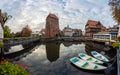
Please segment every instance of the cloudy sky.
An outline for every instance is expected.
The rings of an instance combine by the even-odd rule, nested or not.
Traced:
[[[103,25],[107,27],[112,25],[115,24],[114,20],[112,19],[111,10],[110,12],[110,7],[108,5],[108,1],[110,0],[0,0],[0,10],[1,8],[3,12],[7,12],[9,14],[13,16],[6,24],[7,25],[11,27],[9,28],[13,31],[12,32],[22,31],[21,30],[24,26],[28,24],[33,31],[40,30],[43,28],[45,28],[45,20],[47,16],[49,13],[53,13],[57,15],[59,18],[59,26],[61,30],[68,25],[72,28],[78,28],[84,30],[87,20],[92,19],[90,20],[95,20],[100,21]]]

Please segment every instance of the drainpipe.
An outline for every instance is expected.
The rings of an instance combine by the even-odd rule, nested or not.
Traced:
[[[120,24],[119,26],[118,35],[119,45],[119,49],[117,49],[117,65],[118,69],[117,67],[118,71],[117,69],[118,73],[117,71],[118,75],[120,75],[120,63],[119,65],[120,61]]]

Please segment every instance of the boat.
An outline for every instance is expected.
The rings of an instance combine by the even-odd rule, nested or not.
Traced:
[[[84,53],[79,53],[78,55],[80,58],[89,62],[92,62],[97,64],[101,64],[105,63],[95,58]]]
[[[107,67],[100,65],[90,62],[83,60],[77,57],[74,57],[70,59],[71,64],[72,63],[79,68],[87,70],[92,70],[95,71],[93,70],[97,71],[101,70],[105,70]]]
[[[100,60],[104,62],[109,62],[109,61],[106,57],[99,53],[95,51],[92,51],[91,53],[95,58]]]

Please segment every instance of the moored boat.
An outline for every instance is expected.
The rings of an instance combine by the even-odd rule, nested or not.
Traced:
[[[109,61],[106,57],[99,53],[95,51],[92,51],[91,53],[95,58],[100,60],[104,62],[109,62]]]
[[[85,69],[88,70],[95,70],[95,71],[99,70],[103,70],[107,68],[107,67],[93,63],[83,60],[77,57],[74,57],[70,59],[70,60],[73,64],[79,68]]]
[[[103,62],[95,58],[84,53],[79,53],[78,55],[80,58],[89,62],[91,62],[99,64],[103,64]]]

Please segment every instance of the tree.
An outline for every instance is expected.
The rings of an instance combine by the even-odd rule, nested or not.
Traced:
[[[24,37],[30,37],[32,32],[32,31],[27,24],[22,30],[21,32],[21,36]]]
[[[111,8],[112,14],[115,21],[119,24],[120,24],[120,0],[109,0],[109,4]]]
[[[3,28],[4,26],[4,25],[7,21],[8,19],[12,18],[12,16],[7,14],[7,12],[4,12],[4,14],[3,12],[1,16],[2,20],[0,22],[2,26]]]
[[[16,32],[14,37],[21,37],[21,32]]]
[[[11,30],[11,28],[10,30],[8,26],[4,26],[3,30],[4,28],[4,36],[5,38],[9,38],[12,37]]]

